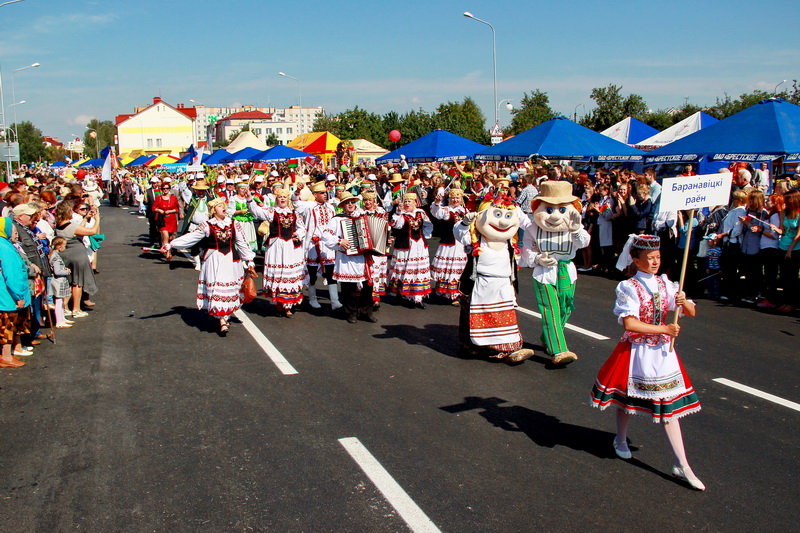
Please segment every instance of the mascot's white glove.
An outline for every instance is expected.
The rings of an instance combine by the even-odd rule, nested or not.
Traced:
[[[581,229],[583,229],[581,213],[576,210],[570,210],[569,214],[568,227],[570,232],[575,234],[579,233]]]
[[[478,217],[478,213],[474,212],[469,212],[464,215],[461,221],[461,224],[468,226]]]
[[[547,253],[541,253],[537,255],[535,262],[544,267],[551,267],[557,265],[558,262],[557,259],[551,256]]]

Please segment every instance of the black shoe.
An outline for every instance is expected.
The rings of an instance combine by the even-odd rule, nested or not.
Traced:
[[[381,304],[379,303],[375,303],[373,306],[373,312],[376,312],[380,310]]]
[[[372,323],[377,323],[378,319],[371,313],[368,313],[363,315],[363,320]]]
[[[357,322],[357,313],[349,313],[347,316],[347,322],[353,324]]]
[[[423,302],[417,302],[415,305],[416,308],[422,309],[426,309],[427,307],[425,303]]]

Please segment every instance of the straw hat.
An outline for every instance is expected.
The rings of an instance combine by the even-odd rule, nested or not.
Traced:
[[[346,202],[351,201],[356,201],[359,199],[358,198],[348,191],[344,191],[341,195],[337,203],[337,208]]]
[[[399,183],[403,181],[404,181],[401,174],[399,173],[394,173],[389,181],[388,179],[388,183]]]
[[[310,187],[310,189],[312,193],[323,192],[327,192],[327,190],[326,186],[324,182],[318,182],[316,183]]]
[[[209,187],[204,179],[202,179],[197,181],[193,184],[191,186],[192,189],[203,190],[207,190],[210,188]]]
[[[541,183],[539,188],[540,194],[535,199],[546,203],[555,204],[564,204],[571,203],[579,199],[572,194],[572,184],[567,181],[556,181],[548,180]]]

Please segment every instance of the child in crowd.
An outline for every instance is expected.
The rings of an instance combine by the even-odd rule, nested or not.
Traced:
[[[716,300],[720,295],[719,291],[720,261],[722,250],[720,246],[720,241],[715,233],[703,237],[708,241],[708,246],[706,258],[707,292],[709,297]]]
[[[672,475],[687,482],[695,490],[705,490],[705,486],[692,472],[685,453],[679,418],[700,410],[699,399],[675,351],[670,347],[670,341],[679,335],[680,325],[669,322],[668,313],[678,308],[687,316],[696,316],[695,304],[665,275],[658,276],[661,259],[659,237],[649,235],[630,235],[617,264],[618,270],[625,270],[632,261],[638,270],[633,277],[620,283],[616,290],[617,298],[614,311],[625,330],[621,340],[598,374],[591,396],[592,406],[604,409],[613,404],[617,407],[616,430],[613,446],[618,457],[629,460],[632,456],[627,441],[627,429],[632,414],[649,415],[664,428],[674,459],[671,471]]]
[[[65,319],[65,300],[69,298],[71,294],[69,279],[71,270],[65,266],[63,259],[60,255],[66,248],[66,238],[58,236],[54,238],[51,244],[52,250],[49,255],[49,259],[53,275],[50,281],[50,288],[55,300],[55,306],[54,311],[56,319],[55,327],[60,329],[72,327],[75,322]]]

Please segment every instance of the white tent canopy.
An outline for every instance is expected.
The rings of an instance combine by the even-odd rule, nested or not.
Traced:
[[[250,131],[242,131],[225,149],[228,152],[232,154],[245,148],[253,148],[261,151],[265,150],[269,147]]]
[[[694,133],[707,126],[719,120],[701,111],[699,111],[681,121],[653,136],[637,143],[634,147],[644,150],[652,150],[670,143]]]

